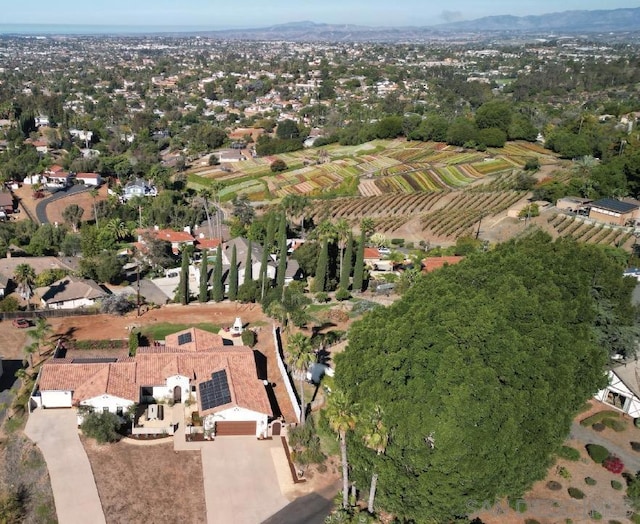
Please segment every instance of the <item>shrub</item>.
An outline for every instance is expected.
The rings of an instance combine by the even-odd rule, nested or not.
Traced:
[[[330,296],[325,292],[319,292],[315,294],[315,300],[319,303],[325,303],[330,301]]]
[[[612,480],[611,483],[611,487],[615,490],[619,491],[622,490],[623,486],[624,485],[620,482],[616,480]]]
[[[83,433],[87,436],[94,439],[99,443],[113,442],[119,439],[118,430],[121,425],[121,421],[118,416],[110,412],[106,412],[98,413],[94,412],[85,416],[81,426]]]
[[[591,459],[596,463],[601,464],[609,457],[610,453],[607,448],[603,446],[595,444],[589,444],[585,447]]]
[[[563,466],[559,466],[561,467],[558,467],[557,472],[559,475],[560,476],[565,479],[571,479],[571,474],[567,468]]]
[[[590,515],[591,519],[596,520],[598,521],[602,519],[602,515],[597,511],[596,510],[591,510],[589,513],[589,517]]]
[[[607,470],[613,473],[618,474],[622,473],[624,469],[624,465],[620,458],[613,456],[609,456],[604,460],[603,465]]]
[[[626,430],[626,424],[624,421],[611,418],[606,418],[602,420],[602,424],[617,432],[621,432]]]
[[[280,172],[286,170],[288,166],[287,165],[284,161],[280,159],[277,159],[272,162],[270,166],[270,170],[273,172]]]
[[[640,442],[632,441],[630,444],[632,449],[637,452],[640,452]]]
[[[129,351],[129,356],[131,357],[135,356],[138,348],[140,344],[140,334],[136,331],[132,331],[129,335],[128,343]]]
[[[241,333],[241,338],[243,345],[250,347],[254,347],[257,342],[257,336],[255,332],[252,330],[246,329]]]
[[[569,446],[563,446],[557,451],[557,456],[564,459],[572,461],[578,461],[580,458],[580,454],[579,450]]]
[[[547,488],[553,491],[558,491],[562,489],[562,485],[559,482],[555,481],[548,481],[546,485]]]
[[[595,431],[600,432],[605,431],[603,430],[607,427],[602,423],[599,422],[592,425],[592,429]]]
[[[584,479],[586,484],[590,486],[593,486],[597,484],[597,481],[594,479],[590,477],[587,477]]]
[[[540,524],[540,522],[538,520],[534,519],[526,519],[525,522],[525,524]]]
[[[580,490],[576,488],[572,487],[571,487],[569,488],[568,489],[568,493],[570,497],[579,500],[583,499],[585,497],[584,493]]]
[[[392,245],[403,246],[405,242],[406,241],[402,238],[392,238],[391,241],[391,243]]]
[[[348,290],[341,288],[335,293],[335,296],[336,300],[341,301],[347,300],[351,298],[351,295]]]
[[[610,520],[609,519],[608,524],[623,524],[619,521],[615,520]]]
[[[634,421],[634,426],[638,428],[640,428],[640,418],[635,418]]]

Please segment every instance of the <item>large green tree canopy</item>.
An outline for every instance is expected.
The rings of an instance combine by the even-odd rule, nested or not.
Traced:
[[[622,266],[602,248],[563,240],[554,242],[542,233],[498,246],[494,251],[470,256],[461,263],[424,277],[398,302],[387,308],[375,310],[351,328],[348,349],[337,357],[336,384],[360,405],[379,405],[384,413],[384,425],[391,431],[386,453],[378,455],[353,435],[349,454],[358,486],[365,486],[374,470],[379,473],[378,498],[380,506],[402,518],[419,522],[469,514],[481,504],[492,503],[499,497],[522,494],[535,480],[543,477],[551,462],[551,457],[568,433],[571,421],[584,401],[606,384],[605,366],[608,354],[598,327],[601,300],[605,302],[606,314],[627,325],[634,321],[630,299],[634,283],[622,277]]]

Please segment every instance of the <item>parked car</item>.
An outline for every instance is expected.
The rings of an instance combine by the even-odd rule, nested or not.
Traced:
[[[14,327],[19,328],[27,328],[31,326],[30,321],[24,318],[15,318],[17,319],[13,319],[12,324]]]

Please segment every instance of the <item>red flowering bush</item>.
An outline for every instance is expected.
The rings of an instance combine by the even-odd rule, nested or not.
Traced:
[[[624,465],[620,458],[614,456],[610,456],[603,462],[603,466],[609,471],[616,474],[621,474],[624,469]]]

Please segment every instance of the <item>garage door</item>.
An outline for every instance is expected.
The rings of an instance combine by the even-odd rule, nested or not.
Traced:
[[[216,423],[216,427],[215,432],[216,436],[246,435],[256,436],[256,421],[221,421]]]

